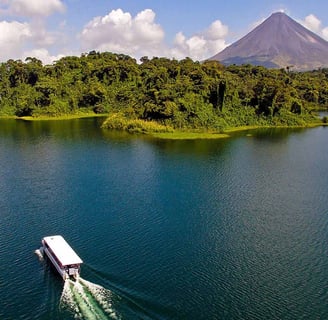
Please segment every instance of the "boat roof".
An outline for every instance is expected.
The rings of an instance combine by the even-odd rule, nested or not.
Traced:
[[[61,235],[56,235],[52,236],[48,236],[43,238],[43,239],[48,245],[56,256],[63,266],[67,265],[76,264],[80,264],[84,262],[81,259],[66,241]]]

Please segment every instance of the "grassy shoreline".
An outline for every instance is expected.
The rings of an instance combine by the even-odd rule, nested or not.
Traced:
[[[103,117],[108,117],[108,114],[96,114],[92,112],[88,113],[72,114],[67,114],[56,116],[49,116],[45,115],[35,116],[26,116],[22,117],[14,116],[0,115],[0,119],[10,119],[28,121],[46,121],[65,120],[80,119],[84,118]]]
[[[155,138],[176,140],[182,139],[180,140],[195,139],[217,139],[230,138],[233,133],[246,131],[244,132],[252,131],[258,129],[272,129],[276,128],[284,129],[311,128],[322,126],[328,126],[328,124],[324,123],[317,122],[315,123],[310,123],[306,125],[302,126],[245,126],[235,127],[227,129],[223,133],[213,132],[196,132],[180,131],[176,131],[172,133],[147,133]]]
[[[172,132],[148,132],[142,133],[143,135],[150,136],[155,138],[173,140],[183,140],[206,139],[219,139],[230,138],[234,132],[250,131],[258,129],[283,128],[311,128],[321,126],[328,126],[328,123],[318,122],[313,122],[315,123],[310,123],[303,126],[246,126],[234,127],[224,130],[224,132],[191,131],[175,130]],[[11,119],[27,121],[44,121],[67,120],[80,119],[84,118],[97,117],[108,117],[108,114],[82,113],[80,114],[72,114],[56,116],[30,116],[26,117],[8,116],[0,116],[0,119]]]
[[[71,114],[56,116],[36,116],[16,117],[14,118],[18,120],[33,121],[42,121],[61,120],[65,120],[80,119],[84,118],[103,117],[107,117],[108,115],[109,114],[104,114],[86,113],[82,113],[80,114]]]

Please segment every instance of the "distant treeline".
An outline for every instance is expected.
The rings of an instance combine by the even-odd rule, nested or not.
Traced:
[[[328,68],[310,72],[294,72],[289,69],[269,69],[249,65],[225,67],[216,61],[195,62],[188,57],[180,61],[172,59],[143,57],[139,63],[134,59],[123,54],[103,53],[93,51],[80,57],[71,56],[65,57],[52,64],[43,66],[41,61],[35,58],[27,58],[25,62],[10,60],[0,65],[0,115],[19,116],[55,116],[88,112],[111,114],[106,126],[128,129],[133,127],[133,123],[142,123],[151,121],[160,128],[167,128],[187,130],[210,130],[221,131],[230,127],[261,125],[272,125],[301,126],[316,121],[315,110],[328,108]]]

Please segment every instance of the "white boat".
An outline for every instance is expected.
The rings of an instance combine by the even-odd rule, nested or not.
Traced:
[[[43,250],[52,263],[64,280],[65,280],[71,277],[77,278],[80,273],[80,266],[83,262],[81,259],[66,241],[62,236],[58,235],[48,236],[42,239],[42,246]]]

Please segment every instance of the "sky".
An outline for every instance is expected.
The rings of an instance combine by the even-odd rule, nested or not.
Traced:
[[[26,57],[36,57],[48,65],[64,56],[78,56],[93,50],[127,54],[139,60],[143,56],[181,59],[188,57],[199,61],[211,57],[242,37],[275,12],[282,11],[328,41],[328,0],[247,0],[119,0],[0,0],[0,63],[12,59],[20,59],[24,61]]]

